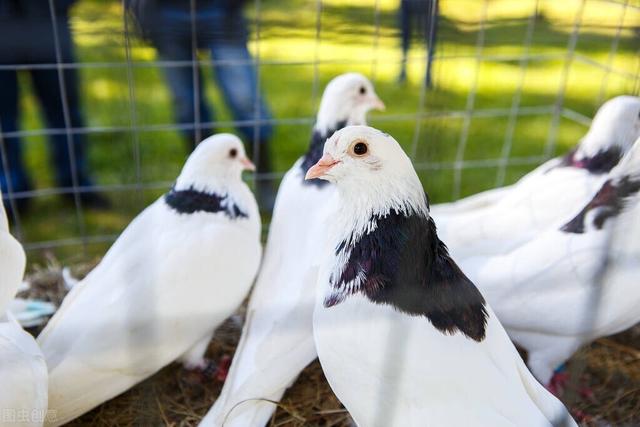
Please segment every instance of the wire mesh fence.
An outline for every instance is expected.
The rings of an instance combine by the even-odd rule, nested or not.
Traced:
[[[253,159],[258,161],[262,150],[269,149],[275,159],[273,170],[253,176],[254,180],[277,180],[303,150],[323,84],[335,74],[352,69],[364,72],[378,85],[382,95],[390,99],[388,112],[371,117],[372,123],[393,133],[407,147],[423,177],[430,180],[427,189],[437,203],[493,186],[504,185],[576,141],[599,103],[617,93],[638,94],[640,83],[637,38],[640,6],[630,1],[584,0],[558,4],[548,1],[450,1],[428,11],[432,15],[420,21],[406,60],[400,50],[397,2],[371,1],[345,6],[338,2],[289,1],[284,3],[256,1],[246,5],[250,31],[251,59],[213,58],[193,42],[188,60],[159,59],[152,46],[139,38],[132,15],[125,12],[124,2],[80,2],[71,12],[70,29],[78,51],[73,63],[63,59],[57,25],[50,26],[56,51],[53,63],[0,63],[0,71],[25,73],[56,69],[61,93],[67,92],[64,70],[75,70],[80,74],[81,107],[86,120],[81,127],[73,126],[66,95],[61,97],[65,127],[53,127],[38,119],[35,99],[22,89],[19,102],[25,110],[20,129],[2,130],[1,140],[17,139],[26,147],[28,167],[34,166],[35,186],[18,190],[7,185],[5,197],[10,203],[33,198],[36,213],[23,219],[19,209],[13,209],[13,226],[28,250],[51,249],[63,255],[84,254],[92,245],[109,243],[132,215],[171,184],[187,151],[177,134],[201,129],[234,130],[240,127],[254,127]],[[257,108],[252,119],[235,120],[225,109],[223,96],[212,80],[220,66],[241,66],[249,61],[256,66],[259,98],[263,95],[273,110],[273,117],[261,117]],[[72,145],[86,142],[97,181],[95,187],[81,184],[74,169],[71,185],[59,185],[47,172],[43,140],[62,134],[69,145],[68,153],[73,157]],[[222,113],[205,123],[196,113],[193,123],[176,122],[171,110],[176,106],[161,75],[167,69],[186,69],[193,71],[195,103],[200,93]],[[115,223],[86,210],[79,195],[97,190],[114,198]],[[274,126],[276,132],[270,147],[257,143],[262,125]],[[72,195],[73,209],[51,207],[53,195]],[[396,73],[406,63],[410,80],[397,84]],[[50,18],[56,21],[56,0],[49,0]],[[51,231],[40,230],[35,220],[45,218]],[[432,83],[423,77],[428,64],[432,71]],[[27,77],[21,75],[19,88],[28,89]],[[5,154],[3,161],[5,175],[11,168]],[[70,157],[72,170],[78,161]]]
[[[70,12],[70,32],[77,50],[72,61],[64,55],[57,15],[58,0],[47,0],[48,16],[55,61],[0,62],[0,73],[18,73],[19,129],[0,129],[4,197],[10,207],[14,231],[34,258],[46,251],[70,264],[101,254],[141,209],[170,187],[191,147],[211,130],[241,132],[256,165],[269,150],[272,167],[250,177],[255,188],[262,182],[276,184],[305,149],[324,84],[342,71],[360,71],[372,79],[388,110],[371,116],[371,123],[393,135],[411,156],[432,202],[443,202],[513,182],[529,170],[575,145],[585,132],[597,107],[610,97],[621,94],[640,95],[640,2],[629,0],[529,0],[480,0],[406,1],[418,5],[432,4],[403,22],[399,2],[380,0],[344,2],[328,0],[253,1],[243,4],[248,25],[250,58],[217,58],[215,50],[198,45],[197,0],[190,0],[190,41],[185,59],[168,59],[159,55],[152,43],[140,36],[139,23],[128,10],[130,2],[81,0]],[[251,117],[238,119],[219,78],[225,67],[239,67],[256,66],[256,85]],[[63,127],[39,117],[33,72],[55,70]],[[173,70],[186,70],[192,84],[193,121],[175,120],[179,103],[164,77]],[[54,137],[64,137],[72,181],[63,186],[47,165],[46,148]],[[32,186],[13,188],[8,141],[18,141],[24,150]],[[76,167],[76,144],[87,144],[94,183],[83,182]],[[75,121],[69,101],[69,69],[77,73],[83,121]],[[84,205],[83,194],[104,194],[111,202],[111,209],[97,211]],[[264,142],[261,137],[264,127],[273,127],[273,136]],[[401,26],[413,25],[415,32],[403,38]],[[20,202],[30,200],[30,210],[19,209]],[[271,114],[264,114],[262,103],[268,104]],[[268,229],[268,211],[263,226]]]

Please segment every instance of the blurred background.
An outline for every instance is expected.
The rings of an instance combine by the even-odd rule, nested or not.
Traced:
[[[640,93],[640,3],[636,0],[444,0],[434,10],[426,0],[355,0],[348,2],[333,0],[260,0],[244,2],[242,10],[248,32],[247,43],[256,67],[258,90],[271,112],[244,122],[247,127],[269,123],[273,133],[268,144],[249,145],[253,160],[268,149],[273,167],[256,178],[277,181],[307,147],[312,121],[325,83],[337,74],[353,69],[370,77],[387,106],[387,112],[371,114],[371,123],[395,136],[413,158],[433,203],[443,202],[514,181],[549,157],[565,152],[583,135],[595,110],[605,100],[616,95]],[[18,209],[11,222],[34,262],[47,252],[68,264],[99,255],[139,211],[171,186],[189,150],[182,134],[202,126],[202,122],[177,124],[175,100],[165,78],[167,68],[202,69],[197,79],[208,107],[216,113],[208,124],[219,131],[237,131],[216,74],[221,63],[206,48],[186,61],[159,55],[155,43],[142,35],[135,14],[125,14],[123,2],[106,0],[40,1],[46,20],[58,8],[66,9],[75,54],[68,63],[58,48],[53,63],[10,63],[11,55],[1,61],[0,72],[18,70],[18,128],[0,132],[0,143],[20,137],[26,171],[30,174],[31,187],[24,191],[6,191],[5,198],[31,199],[27,210]],[[74,127],[73,110],[61,128],[43,120],[32,70],[76,70],[79,111],[83,118]],[[73,185],[60,185],[50,161],[49,140],[56,135],[86,146],[86,168],[97,191],[109,203],[96,209],[74,194]],[[40,34],[55,42],[51,24],[38,27]],[[403,25],[410,45],[403,61]],[[67,78],[52,79],[52,84],[71,86]],[[63,44],[64,31],[57,28],[57,41]],[[6,94],[8,89],[3,81],[0,91]]]

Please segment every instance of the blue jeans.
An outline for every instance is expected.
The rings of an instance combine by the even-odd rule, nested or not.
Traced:
[[[63,100],[58,77],[58,69],[34,69],[29,71],[35,94],[41,106],[48,127],[57,130],[56,134],[50,135],[49,140],[57,184],[62,187],[70,187],[73,183],[69,144],[65,130],[66,124],[63,109]],[[19,109],[19,89],[16,70],[0,70],[0,129],[5,149],[6,159],[0,163],[0,185],[4,193],[8,191],[6,176],[10,177],[13,192],[30,190],[32,185],[24,166],[22,155],[22,139],[18,137],[8,137],[3,134],[19,131],[20,114]],[[56,63],[51,22],[45,19],[41,22],[17,21],[0,25],[0,51],[0,64],[19,64]],[[69,110],[70,126],[76,128],[85,127],[81,111],[78,89],[78,78],[76,69],[65,69],[63,73],[66,90],[66,99]],[[74,134],[71,138],[79,185],[91,185],[86,156],[86,139],[84,135]],[[67,18],[58,20],[57,26],[63,62],[73,62],[72,40]],[[5,160],[9,170],[4,170]]]
[[[194,48],[209,51],[213,60],[224,62],[213,66],[216,81],[236,121],[270,120],[272,116],[266,103],[258,90],[257,69],[247,48],[247,24],[242,12],[242,1],[200,1],[192,14],[189,2],[140,0],[132,10],[144,35],[156,48],[162,61],[191,61],[198,58]],[[199,123],[212,123],[215,115],[206,102],[203,89],[204,85],[199,68],[194,70],[191,64],[164,67],[164,72],[174,99],[175,113],[178,123],[196,127],[184,131],[185,137],[194,145],[212,132],[210,127],[200,129]],[[241,124],[236,127],[245,140],[266,143],[271,137],[273,131],[270,123],[263,123],[257,126],[253,124]],[[194,85],[194,74],[198,76],[198,84]]]
[[[214,66],[215,78],[235,121],[271,120],[271,114],[263,98],[259,94],[256,68],[245,43],[236,42],[210,41],[207,47],[211,54],[213,60],[224,62]],[[199,123],[209,123],[214,121],[214,114],[207,104],[204,95],[201,70],[196,70],[199,83],[194,90],[194,72],[191,65],[165,67],[164,71],[174,99],[175,113],[178,123],[190,125],[196,123],[196,110],[199,114]],[[156,46],[161,60],[169,60],[192,61],[191,44],[180,43],[181,40],[164,40]],[[254,141],[254,131],[258,131],[257,140],[265,144],[271,137],[273,129],[271,123],[263,123],[257,126],[251,123],[246,125],[238,124],[237,129],[247,141]],[[212,132],[211,128],[184,130],[185,137],[190,141],[197,143]]]

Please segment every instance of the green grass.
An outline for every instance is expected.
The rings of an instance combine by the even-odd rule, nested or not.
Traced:
[[[298,63],[262,65],[260,83],[277,119],[312,117],[319,101],[313,95],[314,59],[321,60],[317,67],[320,88],[335,75],[352,69],[370,75],[388,108],[385,113],[372,113],[370,122],[392,134],[410,153],[417,124],[420,131],[415,159],[416,164],[428,166],[419,173],[433,202],[450,201],[454,193],[454,170],[446,164],[454,161],[465,118],[436,117],[389,120],[384,117],[416,113],[419,109],[424,50],[417,42],[411,53],[409,82],[403,85],[395,83],[400,61],[395,15],[396,1],[380,0],[378,17],[380,28],[378,43],[374,44],[376,14],[373,0],[325,1],[321,20],[322,30],[319,46],[315,40],[315,0],[264,1],[261,12],[259,52],[263,60]],[[445,57],[435,63],[435,89],[427,92],[424,112],[464,110],[478,70],[474,109],[509,108],[522,76],[518,56],[524,53],[523,43],[534,1],[498,0],[489,1],[482,56],[511,55],[515,60],[485,60],[478,64],[474,58],[482,8],[482,1],[450,0],[443,2],[437,54]],[[121,67],[81,69],[83,101],[88,125],[101,127],[132,126],[131,107],[136,109],[138,126],[172,123],[172,103],[160,70],[153,67],[135,67],[132,72],[136,99],[131,105],[125,58],[122,12],[119,1],[83,0],[72,12],[78,59],[82,62],[118,62]],[[624,27],[611,63],[614,68],[636,77],[619,76],[579,61],[571,62],[563,106],[592,117],[601,92],[605,98],[635,91],[638,84],[638,39],[632,27],[640,23],[637,0],[625,11],[621,5],[592,0],[584,8],[576,53],[604,64],[610,61],[609,53],[621,18]],[[561,86],[567,46],[580,1],[541,1],[529,53],[561,56],[529,62],[523,80],[521,106],[553,106]],[[92,167],[100,184],[135,184],[134,132],[99,132],[89,136]],[[157,132],[139,132],[141,179],[143,184],[172,181],[177,175],[187,153],[178,132]],[[62,205],[55,196],[36,199],[33,212],[23,222],[23,240],[28,243],[78,237],[82,229],[72,208]],[[118,234],[143,207],[164,191],[156,189],[140,192],[116,192],[108,194],[116,207],[109,213],[84,212],[83,222],[88,236]],[[500,159],[509,118],[474,117],[470,122],[464,160]],[[550,129],[551,113],[518,117],[511,157],[542,156]],[[285,171],[306,148],[310,125],[284,125],[277,125],[272,147],[277,170]],[[26,138],[27,162],[39,189],[55,186],[48,165],[46,139],[42,137]],[[496,186],[496,166],[463,168],[460,185],[461,196]],[[100,243],[83,246],[66,246],[52,250],[59,259],[71,263],[103,254],[109,244]],[[23,129],[42,128],[35,100],[31,95],[28,78],[22,77]],[[557,134],[555,152],[562,152],[577,142],[586,127],[562,118]],[[213,70],[205,69],[206,92],[219,120],[232,120],[212,79]],[[154,50],[140,41],[133,40],[132,60],[142,62],[154,60]],[[536,165],[509,166],[506,171],[506,183],[513,182]],[[43,251],[31,251],[31,261],[42,260]]]

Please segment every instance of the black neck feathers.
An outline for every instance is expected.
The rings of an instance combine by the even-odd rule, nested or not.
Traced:
[[[330,282],[334,292],[325,301],[325,306],[329,307],[339,303],[351,294],[362,293],[373,303],[390,305],[402,312],[416,316],[425,316],[441,333],[452,334],[459,332],[476,341],[484,340],[487,318],[484,297],[451,258],[445,245],[437,236],[435,224],[432,219],[415,214],[407,216],[399,211],[392,211],[388,216],[371,218],[378,224],[375,230],[362,236],[356,241],[343,241],[337,246],[336,254],[343,252],[349,256],[339,277],[331,277]]]
[[[600,174],[607,173],[615,166],[616,166],[624,154],[621,148],[617,146],[613,146],[599,151],[594,156],[576,160],[577,148],[575,148],[564,156],[561,166],[575,167],[585,169],[594,174]]]
[[[615,184],[612,180],[607,180],[589,203],[583,208],[579,214],[561,228],[564,232],[580,234],[585,232],[586,213],[598,208],[598,211],[593,220],[593,224],[597,229],[601,229],[609,218],[618,216],[624,208],[626,199],[640,191],[640,179],[634,179],[628,176],[625,176]]]
[[[244,218],[248,218],[248,214],[241,209],[227,194],[221,195],[214,193],[209,193],[196,190],[192,187],[186,190],[176,190],[173,187],[169,192],[164,195],[164,200],[169,207],[181,214],[192,214],[196,212],[218,213],[222,212],[231,219]]]
[[[301,166],[304,177],[309,169],[322,157],[324,145],[326,141],[332,134],[346,126],[347,122],[346,120],[338,122],[334,127],[332,127],[323,133],[314,128],[308,150],[305,154]],[[313,185],[318,187],[322,187],[328,183],[328,181],[319,179],[303,180],[304,185]]]

